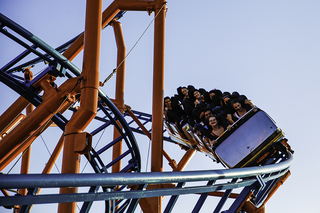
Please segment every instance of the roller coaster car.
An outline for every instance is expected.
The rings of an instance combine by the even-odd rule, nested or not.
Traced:
[[[273,120],[263,111],[258,108],[253,108],[233,124],[230,131],[225,131],[217,140],[216,147],[214,151],[217,157],[225,167],[232,168],[236,168],[248,166],[258,162],[264,157],[271,156],[264,154],[271,152],[273,145],[278,142],[284,140],[284,134],[281,129],[278,128]]]
[[[222,163],[226,168],[237,168],[255,165],[262,165],[280,149],[288,149],[293,153],[286,141],[284,134],[281,129],[278,128],[273,120],[265,112],[258,108],[254,108],[249,111],[232,125],[230,130],[226,130],[216,141],[213,148],[200,139],[193,131],[191,126],[187,124],[182,128],[183,135],[174,124],[170,124],[165,122],[165,126],[172,140],[178,143],[205,153],[209,157]]]
[[[164,122],[164,126],[172,140],[173,141],[186,149],[196,149],[196,150],[204,153],[209,157],[214,160],[216,160],[211,150],[205,142],[200,139],[198,135],[194,133],[192,126],[188,124],[186,124],[181,128],[181,132],[179,129],[175,124],[170,123],[165,120]]]

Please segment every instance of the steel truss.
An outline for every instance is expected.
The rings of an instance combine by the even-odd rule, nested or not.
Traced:
[[[172,212],[180,195],[191,194],[199,194],[198,200],[191,212],[199,212],[208,196],[220,194],[220,200],[212,212],[221,212],[226,202],[231,196],[235,199],[227,212],[238,212],[244,210],[248,202],[258,208],[268,200],[279,184],[289,173],[289,168],[293,160],[291,153],[285,148],[277,149],[277,153],[273,155],[263,166],[220,170],[173,172],[155,172],[141,173],[140,153],[133,132],[150,136],[152,129],[152,115],[134,110],[127,110],[123,115],[115,105],[103,92],[99,90],[98,112],[94,119],[98,125],[88,134],[94,136],[108,128],[112,128],[119,133],[119,137],[107,142],[104,141],[103,146],[98,149],[85,150],[82,154],[86,156],[95,173],[85,174],[0,174],[0,188],[4,195],[0,197],[0,206],[10,207],[20,205],[20,212],[29,212],[33,204],[63,203],[84,202],[79,212],[89,212],[93,201],[105,201],[105,212],[134,212],[141,198],[171,196],[163,212]],[[59,47],[54,49],[25,29],[0,13],[0,32],[24,47],[24,51],[0,69],[0,81],[15,91],[37,108],[44,102],[41,92],[35,84],[47,76],[53,76],[57,78],[77,79],[75,87],[82,80],[81,75],[82,71],[69,60],[61,54],[82,35],[79,35]],[[40,188],[54,188],[59,189],[65,187],[75,187],[88,189],[88,192],[39,194]],[[117,158],[107,161],[102,157],[103,153],[112,148],[122,140],[126,148]],[[34,79],[24,79],[24,72],[32,65],[43,61],[48,64]],[[70,120],[64,116],[63,111],[57,111],[50,119],[63,131]],[[28,188],[26,195],[8,196],[6,190]],[[111,167],[124,159],[127,159],[119,173],[110,173]],[[20,64],[22,60],[30,54],[36,55],[36,59]],[[74,112],[78,110],[75,103],[67,108]],[[240,194],[232,194],[233,189],[241,188]],[[115,17],[117,19],[125,13],[120,11]],[[170,138],[163,136],[163,140],[173,142]],[[162,186],[157,188],[147,187],[152,185]],[[53,80],[51,87],[56,87]],[[142,124],[137,127],[136,123]]]

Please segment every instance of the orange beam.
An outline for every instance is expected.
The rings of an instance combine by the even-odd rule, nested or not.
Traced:
[[[81,87],[80,107],[65,127],[64,148],[63,154],[62,173],[79,173],[80,165],[80,154],[75,152],[75,141],[77,134],[82,132],[85,129],[95,116],[97,112],[98,95],[99,87],[99,73],[101,29],[102,23],[102,0],[87,0],[86,11],[86,16],[84,38],[83,68],[82,75],[84,78],[81,83],[80,89]],[[74,213],[76,210],[76,202],[72,203],[60,203],[58,207],[58,213]],[[77,193],[77,188],[61,188],[59,193]]]
[[[163,154],[167,160],[168,160],[169,164],[173,170],[174,172],[175,170],[175,168],[176,170],[178,166],[175,160],[170,158],[170,156],[164,151],[166,150],[163,150]]]
[[[155,10],[155,15],[157,15],[154,24],[154,60],[153,83],[153,92],[152,115],[152,132],[151,165],[151,172],[163,172],[163,117],[164,79],[164,61],[165,53],[164,55],[165,47],[165,20],[166,6],[164,5],[165,1],[160,0],[156,1],[157,7]],[[160,213],[162,206],[162,201],[161,197],[156,197],[148,199],[151,207],[151,211],[155,213]]]
[[[134,114],[133,112],[132,114],[131,107],[127,105],[125,106],[125,110],[132,118],[142,130],[147,137],[151,140],[151,135],[150,133],[139,120]]]
[[[64,134],[61,135],[63,136],[61,136],[59,141],[55,148],[46,165],[44,169],[43,170],[42,174],[49,174],[53,167],[63,147],[64,141]]]
[[[60,107],[70,104],[70,102],[74,102],[74,95],[79,87],[74,88],[77,83],[78,79],[69,79],[64,83],[57,89],[52,87],[50,91],[47,91],[48,95],[38,107],[28,116],[23,120],[21,121],[19,125],[12,130],[9,134],[0,141],[0,163],[15,150],[27,138],[34,133],[37,129],[48,121],[56,111]],[[70,93],[72,89],[74,89],[73,93],[66,101],[66,96]]]
[[[29,101],[28,101],[24,98],[21,96],[0,116],[0,128],[1,136],[4,131],[16,117],[18,117],[23,110],[29,105]]]
[[[267,202],[272,196],[276,191],[287,179],[291,174],[290,170],[289,172],[288,170],[278,181],[273,187],[270,191],[267,198],[266,199],[263,204],[264,206]]]
[[[13,120],[1,133],[0,140],[6,136],[15,126],[19,124],[19,122],[25,118],[26,116],[20,113],[20,115]]]
[[[32,144],[35,139],[53,123],[51,120],[47,123],[45,123],[38,128],[33,134],[20,144],[18,148],[17,148],[0,163],[0,171],[1,171],[10,163],[22,152],[27,149],[30,144]],[[58,111],[61,113],[62,113],[70,107],[71,103],[68,104],[70,105],[66,105]],[[47,165],[48,167],[48,162]]]
[[[155,14],[159,14],[155,20],[154,55],[154,61],[153,84],[153,91],[152,122],[152,136],[151,134],[152,142],[152,157],[151,161],[152,165],[151,170],[153,172],[162,172],[162,165],[163,135],[163,112],[164,80],[164,60],[165,38],[165,8],[163,8],[161,3],[157,9],[156,8]]]
[[[180,161],[177,168],[173,170],[176,171],[183,171],[187,165],[190,161],[194,154],[195,154],[196,150],[190,149],[185,153],[185,154],[181,160]]]
[[[103,28],[112,21],[113,17],[119,12],[122,10],[143,11],[150,11],[148,12],[154,11],[157,6],[159,1],[151,1],[131,0],[115,0],[110,4],[102,14],[102,28]],[[63,54],[67,59],[71,61],[82,51],[84,42],[84,33],[82,33],[79,37]],[[160,1],[161,3],[164,1]]]
[[[124,111],[124,100],[125,78],[125,63],[126,49],[123,35],[122,30],[121,23],[117,21],[113,20],[112,25],[114,29],[114,31],[117,47],[117,66],[116,83],[115,100],[115,104],[119,110],[122,115]],[[122,152],[122,141],[117,142],[113,147],[113,160],[120,156]],[[112,172],[115,173],[120,172],[121,168],[121,162],[118,162],[112,166]],[[115,126],[114,128],[114,139],[115,139],[121,136],[121,135]]]
[[[20,173],[23,174],[27,174],[29,173],[29,169],[31,153],[31,144],[22,154],[21,169]],[[27,106],[26,111],[26,115],[28,115],[32,112],[34,107],[31,104]],[[24,195],[28,194],[27,193],[27,189],[26,188],[24,189],[19,189],[19,194]]]

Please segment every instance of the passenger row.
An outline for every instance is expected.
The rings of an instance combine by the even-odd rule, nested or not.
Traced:
[[[254,107],[253,103],[245,95],[241,95],[237,92],[230,93],[228,92],[222,92],[218,89],[214,89],[208,92],[204,89],[197,89],[190,85],[187,87],[177,87],[177,93],[173,97],[164,97],[164,116],[166,121],[176,125],[181,133],[183,133],[183,127],[188,125],[198,137],[212,149],[215,148],[216,139],[226,130],[230,129],[231,125],[245,114],[249,110]]]

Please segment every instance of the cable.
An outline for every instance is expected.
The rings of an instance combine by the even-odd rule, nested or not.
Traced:
[[[149,140],[149,144],[147,156],[146,169],[146,173],[147,171],[148,165],[150,152],[151,142],[151,140]]]
[[[167,3],[166,1],[162,6],[158,12],[147,27],[137,41],[130,50],[124,58],[119,64],[113,71],[104,81],[102,84],[103,87],[105,83],[110,80],[112,76],[116,73],[118,68],[123,64],[125,60],[132,51],[136,46],[142,38],[151,25],[157,17]]]
[[[50,156],[52,156],[52,154],[47,146],[47,145],[42,136],[41,134],[40,136]],[[55,166],[59,174],[60,173],[61,173],[59,169],[56,164],[55,162]]]

